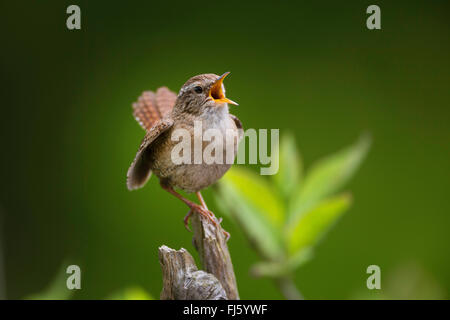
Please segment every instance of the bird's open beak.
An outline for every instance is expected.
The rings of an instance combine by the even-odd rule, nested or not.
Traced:
[[[220,104],[227,103],[235,105],[239,104],[225,97],[225,95],[223,91],[223,82],[224,78],[231,72],[226,72],[221,76],[217,79],[211,87],[209,93],[209,95],[215,102],[216,103]]]

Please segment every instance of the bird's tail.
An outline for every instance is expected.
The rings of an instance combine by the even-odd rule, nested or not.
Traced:
[[[160,87],[155,93],[152,91],[144,91],[140,97],[139,97],[137,102],[133,103],[133,115],[139,124],[147,131],[158,121],[171,112],[175,103],[177,96],[174,92],[170,91],[167,87]]]

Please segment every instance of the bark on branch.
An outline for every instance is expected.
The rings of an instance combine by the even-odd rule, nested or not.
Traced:
[[[204,271],[198,271],[192,256],[184,249],[177,251],[164,246],[159,248],[159,258],[163,274],[163,290],[161,294],[161,299],[222,299],[235,300],[239,298],[234,271],[223,230],[221,226],[216,227],[209,221],[199,214],[194,213],[191,219],[192,226],[194,234],[193,239],[193,243],[199,254]]]
[[[187,250],[183,248],[177,251],[166,246],[159,247],[159,256],[160,262],[163,272],[163,289],[160,298],[163,300],[223,300],[227,299],[225,291],[219,281],[214,276],[203,271],[199,271],[196,266],[194,260]]]

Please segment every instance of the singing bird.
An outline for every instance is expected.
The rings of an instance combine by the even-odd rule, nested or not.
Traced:
[[[236,105],[238,104],[226,97],[223,82],[229,71],[220,76],[213,74],[203,74],[192,77],[184,84],[177,95],[165,87],[160,87],[155,93],[151,91],[145,91],[133,105],[133,114],[141,126],[146,130],[146,134],[127,173],[127,187],[131,190],[143,187],[153,173],[159,178],[161,187],[184,202],[190,209],[183,222],[188,230],[188,219],[194,211],[209,219],[216,226],[214,214],[209,211],[200,191],[214,183],[224,175],[231,165],[230,161],[215,162],[208,164],[203,161],[199,163],[187,163],[175,164],[172,160],[172,150],[178,142],[171,138],[176,129],[184,129],[190,134],[192,145],[194,141],[194,124],[200,124],[203,132],[209,129],[218,129],[224,138],[231,132],[237,137],[234,142],[232,160],[236,156],[238,144],[243,134],[242,123],[237,117],[229,113],[228,104]],[[201,205],[187,199],[174,189],[180,189],[188,193],[196,193]],[[224,140],[223,147],[223,155],[226,160],[227,144]],[[203,151],[209,143],[204,141],[201,145]],[[193,159],[194,148],[190,148],[192,153]]]

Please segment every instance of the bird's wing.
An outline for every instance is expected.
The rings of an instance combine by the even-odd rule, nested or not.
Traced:
[[[167,87],[160,87],[155,93],[151,91],[144,91],[140,97],[139,97],[137,102],[133,103],[133,115],[139,124],[146,130],[150,130],[155,123],[171,112],[175,103],[177,96],[174,92],[170,91]]]
[[[129,190],[137,189],[143,186],[147,182],[150,177],[151,173],[151,163],[148,157],[149,148],[154,141],[164,132],[168,130],[173,124],[173,120],[167,117],[160,120],[153,125],[147,132],[138,150],[134,160],[131,165],[127,173],[127,186]]]
[[[239,118],[232,114],[229,114],[230,118],[234,121],[239,133],[239,140],[241,139],[243,135],[243,131],[244,131],[242,123]]]

